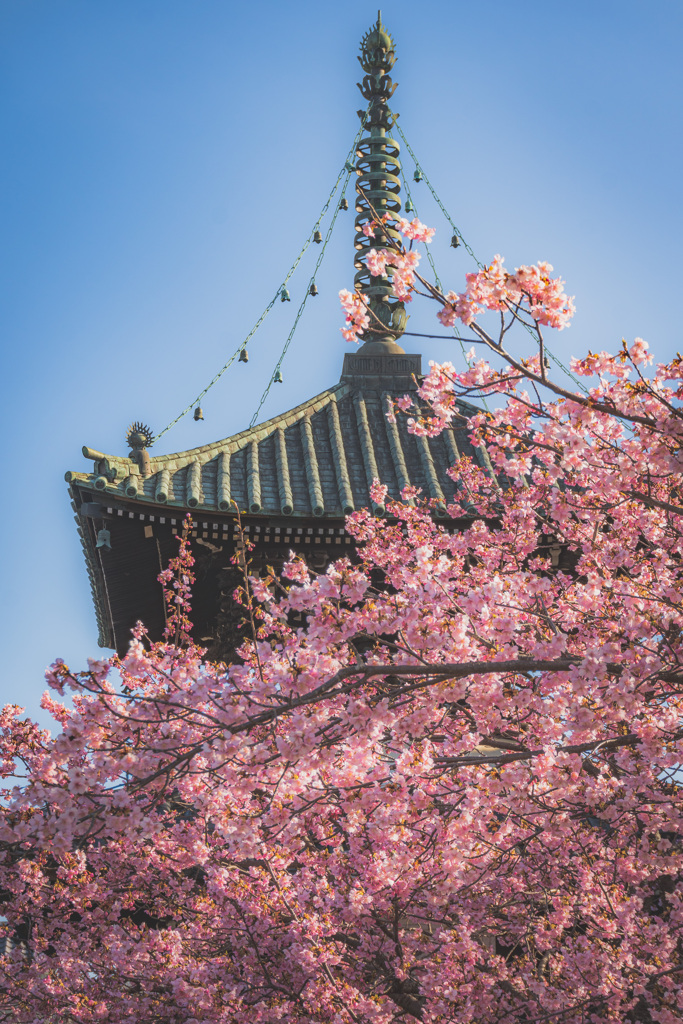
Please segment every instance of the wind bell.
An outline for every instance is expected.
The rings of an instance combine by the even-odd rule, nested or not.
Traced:
[[[339,206],[340,210],[345,211],[349,210],[349,205],[348,201],[345,196],[341,201]]]
[[[309,288],[309,293],[311,296],[315,296],[318,294],[318,290],[316,285],[314,281]]]
[[[97,532],[96,549],[111,551],[111,543],[110,530],[103,528]]]
[[[320,231],[321,230],[316,230],[313,236],[313,241],[318,244],[322,243],[323,237]]]
[[[273,378],[273,382],[276,383],[283,383],[283,378],[280,369],[278,369],[275,374]]]
[[[285,285],[283,285],[280,292],[280,297],[282,302],[290,301],[290,294],[288,290]]]
[[[194,421],[200,421],[204,420],[203,410],[200,405],[194,409]]]
[[[413,178],[416,183],[418,183],[422,180],[423,176],[421,171],[417,166],[414,172]]]
[[[412,212],[414,210],[414,206],[410,198],[409,197],[406,201],[405,206],[405,210],[408,214],[408,212]]]
[[[246,347],[245,347],[240,350],[239,358],[238,361],[242,363],[248,363],[249,359],[248,353]]]
[[[456,248],[460,245],[460,239],[457,233],[454,233],[451,239],[451,244],[450,242],[451,247]]]

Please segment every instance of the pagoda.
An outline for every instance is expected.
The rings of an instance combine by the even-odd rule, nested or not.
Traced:
[[[133,424],[127,433],[128,454],[111,456],[85,446],[82,454],[93,463],[92,471],[66,473],[92,590],[101,646],[125,653],[136,621],[143,621],[153,641],[162,638],[166,612],[157,576],[177,552],[177,536],[188,511],[193,518],[192,547],[197,572],[193,604],[194,637],[215,660],[228,658],[240,639],[242,613],[232,597],[242,575],[234,557],[245,536],[251,543],[251,570],[282,565],[292,550],[303,555],[314,571],[324,572],[329,562],[343,555],[353,557],[354,542],[345,529],[345,517],[356,510],[369,509],[379,517],[387,511],[370,496],[371,483],[377,478],[398,502],[405,487],[419,487],[446,528],[459,528],[466,512],[450,513],[459,486],[447,472],[466,454],[490,469],[485,451],[473,448],[464,429],[449,429],[433,439],[408,433],[405,418],[387,418],[397,398],[416,389],[421,373],[421,355],[406,353],[399,343],[408,321],[404,305],[393,297],[390,276],[371,277],[366,265],[368,249],[387,247],[397,235],[389,225],[370,240],[363,232],[364,224],[402,210],[400,147],[390,133],[395,120],[388,103],[396,87],[390,76],[396,58],[394,44],[379,18],[362,40],[359,60],[365,74],[359,87],[368,107],[360,112],[363,130],[356,151],[356,182],[355,287],[369,301],[370,323],[356,352],[345,354],[340,380],[297,407],[222,440],[175,454],[157,455],[150,449],[155,437],[142,423]],[[476,411],[462,402],[465,416]]]

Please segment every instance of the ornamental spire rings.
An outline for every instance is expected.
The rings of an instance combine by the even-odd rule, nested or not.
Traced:
[[[380,12],[375,26],[364,35],[358,59],[365,74],[358,88],[368,104],[367,112],[358,111],[365,120],[365,133],[358,145],[356,166],[357,180],[355,255],[355,289],[367,298],[371,323],[363,334],[363,349],[368,353],[400,353],[404,351],[395,342],[405,329],[407,317],[403,303],[392,299],[391,266],[380,276],[371,276],[367,266],[368,251],[389,248],[388,239],[400,240],[398,232],[388,224],[376,225],[374,236],[369,237],[363,232],[364,227],[385,217],[396,218],[401,212],[399,143],[388,134],[395,119],[387,103],[398,86],[389,75],[396,61],[394,41],[382,24]]]

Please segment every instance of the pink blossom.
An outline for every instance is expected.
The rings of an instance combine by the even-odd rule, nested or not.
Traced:
[[[375,504],[385,504],[388,491],[387,486],[383,484],[375,477],[370,487],[370,496]]]
[[[683,755],[683,533],[680,510],[683,367],[679,356],[646,378],[647,348],[638,341],[615,354],[590,352],[577,366],[595,378],[588,396],[579,390],[541,398],[539,349],[528,349],[516,365],[433,363],[415,391],[396,401],[402,444],[369,487],[372,506],[346,517],[344,556],[323,564],[303,542],[279,571],[260,560],[245,569],[247,544],[235,552],[234,570],[243,573],[231,612],[243,642],[226,664],[208,660],[191,639],[192,561],[189,521],[160,587],[169,626],[158,644],[137,625],[126,657],[92,659],[81,672],[57,660],[46,675],[51,690],[41,704],[58,726],[52,736],[12,704],[0,711],[0,768],[5,780],[0,807],[3,996],[7,1019],[211,1024],[452,1022],[591,1021],[615,1024],[639,1019],[678,1024],[683,991],[681,965],[683,811],[680,774]],[[523,277],[529,295],[550,269],[541,264]],[[404,451],[422,477],[423,487],[407,484]],[[351,467],[354,488],[368,483],[361,463]],[[435,473],[437,456],[448,461],[451,483]],[[492,273],[511,296],[500,261]],[[489,410],[467,403],[493,394]],[[417,438],[404,438],[403,413]]]
[[[411,221],[399,217],[396,221],[399,230],[407,239],[428,243],[431,241],[435,233],[435,229],[427,227],[416,218]]]
[[[369,326],[369,318],[367,312],[367,301],[364,295],[358,292],[351,292],[342,289],[339,293],[342,308],[346,315],[345,327],[341,329],[345,340],[357,342],[359,334]]]
[[[392,254],[389,250],[383,249],[370,249],[367,254],[366,261],[368,269],[373,276],[380,276],[385,273],[386,265],[391,262]]]
[[[629,355],[634,365],[652,363],[652,356],[649,352],[649,347],[646,341],[637,337],[629,350]]]

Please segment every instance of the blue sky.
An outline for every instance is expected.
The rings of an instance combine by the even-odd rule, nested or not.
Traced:
[[[374,3],[350,0],[342,4],[179,0],[4,0],[0,6],[0,125],[2,409],[5,456],[3,471],[2,675],[0,696],[37,714],[45,665],[58,655],[77,668],[99,653],[88,584],[63,478],[65,470],[85,468],[80,446],[125,454],[125,428],[139,418],[158,432],[201,390],[256,321],[310,231],[358,127],[358,42],[377,14]],[[382,14],[397,43],[395,111],[412,146],[464,236],[483,261],[500,251],[511,265],[548,258],[576,296],[578,311],[572,328],[550,339],[553,350],[564,358],[643,335],[661,359],[681,348],[679,319],[681,207],[682,6],[679,2],[492,0],[486,3],[386,0]],[[261,416],[274,415],[337,381],[344,351],[337,291],[352,284],[352,212],[341,217],[307,311]],[[247,426],[291,326],[297,303],[277,304],[250,349],[250,364],[233,367],[203,402],[205,422],[185,420],[159,442],[163,451],[179,450],[222,437]],[[458,290],[471,265],[465,252],[448,249],[449,232],[421,184],[413,189],[420,216],[439,230],[433,249],[443,283]],[[424,359],[458,359],[450,342],[423,344]],[[413,310],[412,330],[434,330],[433,308]],[[289,288],[299,300],[313,264],[308,257]]]

